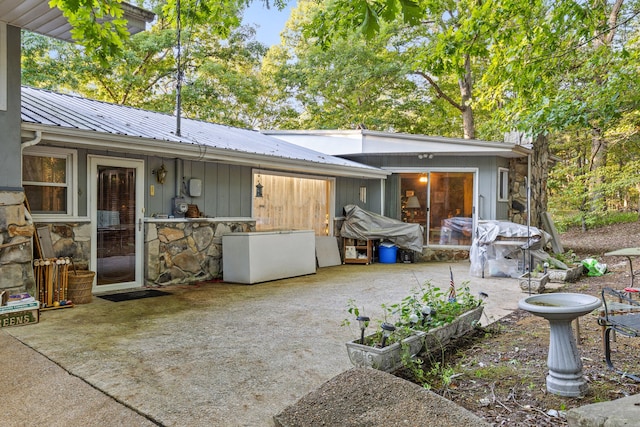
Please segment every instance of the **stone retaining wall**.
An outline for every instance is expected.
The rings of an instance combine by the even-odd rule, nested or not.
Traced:
[[[158,220],[148,221],[145,225],[145,279],[146,285],[153,286],[175,284],[185,284],[222,277],[222,235],[237,232],[250,232],[255,231],[255,220],[235,219],[203,219],[170,220],[166,221]]]

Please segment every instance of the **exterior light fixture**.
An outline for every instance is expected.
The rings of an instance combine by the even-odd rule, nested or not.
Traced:
[[[255,195],[256,198],[262,198],[263,196],[263,186],[261,183],[261,176],[258,172],[257,181],[257,183],[255,187],[256,190]]]
[[[424,306],[421,311],[422,315],[423,315],[422,324],[423,325],[426,323],[431,321],[431,316],[435,314],[435,310],[429,306]]]
[[[387,339],[388,339],[395,329],[396,329],[394,325],[385,322],[381,324],[382,331],[383,335],[381,346],[381,347],[385,347]]]
[[[420,159],[432,159],[434,158],[434,154],[432,153],[422,153],[424,154],[419,154],[418,157]]]
[[[361,331],[361,337],[360,344],[364,344],[364,334],[370,320],[370,318],[366,316],[359,316],[355,319],[359,322],[359,326]]]
[[[156,181],[160,184],[164,184],[166,177],[168,171],[167,170],[163,162],[161,166],[161,167],[157,169],[152,171],[152,172],[156,177]]]

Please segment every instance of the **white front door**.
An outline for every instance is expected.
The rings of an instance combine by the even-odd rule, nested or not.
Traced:
[[[92,225],[91,264],[97,273],[93,291],[95,293],[140,287],[143,283],[142,268],[143,240],[144,172],[144,161],[138,160],[88,155],[89,209]]]

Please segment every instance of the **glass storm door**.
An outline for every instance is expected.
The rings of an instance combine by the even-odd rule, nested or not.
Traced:
[[[90,165],[92,189],[91,194],[93,234],[92,245],[92,263],[96,272],[96,284],[93,292],[101,292],[140,287],[142,283],[142,248],[143,162],[135,160],[90,156]]]

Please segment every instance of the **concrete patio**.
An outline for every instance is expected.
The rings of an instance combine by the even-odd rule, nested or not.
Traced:
[[[452,266],[456,286],[468,281],[473,293],[488,293],[482,324],[490,323],[516,309],[518,300],[524,297],[516,279],[470,277],[468,260],[455,263],[344,265],[319,269],[317,274],[248,286],[224,283],[205,283],[165,288],[173,295],[115,303],[94,297],[92,302],[71,308],[43,312],[38,324],[0,330],[0,355],[11,375],[4,375],[0,381],[4,393],[3,410],[9,425],[47,424],[69,426],[104,425],[105,415],[111,413],[109,425],[224,426],[273,426],[273,416],[335,376],[351,368],[344,343],[359,334],[354,328],[339,326],[347,316],[346,303],[352,298],[374,319],[380,315],[380,304],[400,301],[413,288],[428,281],[444,289],[449,286],[449,266]],[[41,372],[46,365],[49,378]]]

